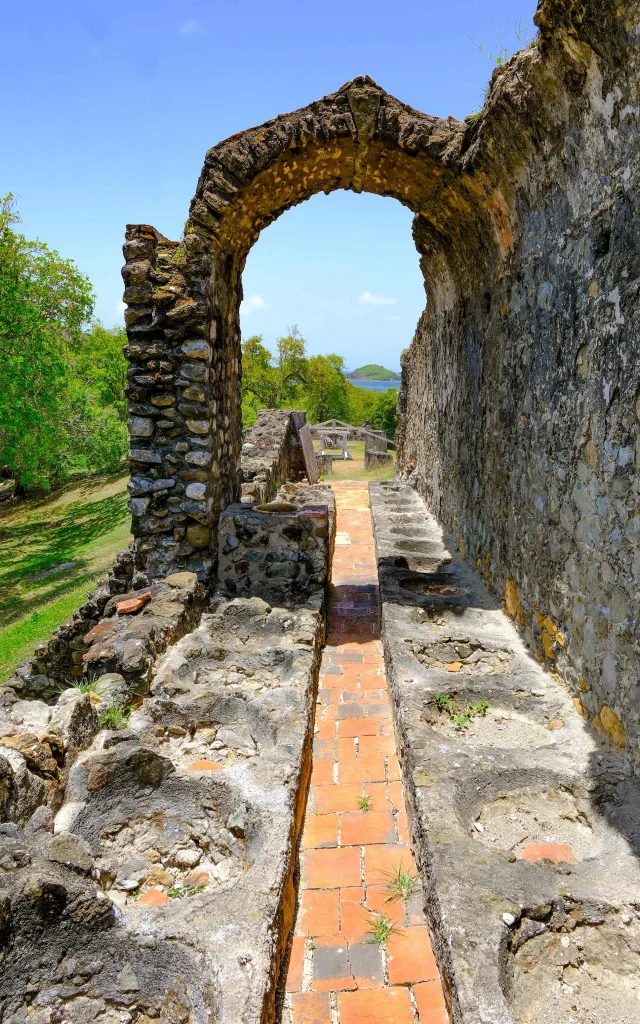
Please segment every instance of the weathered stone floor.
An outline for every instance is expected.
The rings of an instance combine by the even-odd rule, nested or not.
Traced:
[[[327,641],[322,660],[316,719],[310,796],[302,840],[299,906],[287,980],[284,1021],[295,1024],[448,1024],[448,1017],[424,916],[422,887],[418,881],[410,899],[390,901],[389,883],[398,866],[415,876],[380,639],[378,582],[367,485],[345,481],[332,484],[337,503],[337,532],[333,568],[333,595]],[[372,933],[382,914],[395,929],[383,945],[372,941]],[[368,812],[359,808],[364,796],[372,807]]]

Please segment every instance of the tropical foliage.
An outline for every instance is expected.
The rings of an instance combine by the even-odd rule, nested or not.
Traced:
[[[107,329],[98,324],[90,325],[94,299],[89,281],[74,264],[38,240],[31,241],[15,229],[20,222],[12,195],[0,199],[0,468],[14,477],[23,491],[39,487],[47,489],[78,473],[104,472],[117,469],[127,447],[125,397],[126,364],[121,350],[126,338],[124,328]]]
[[[306,343],[297,328],[292,327],[287,335],[278,339],[275,357],[268,349],[259,335],[248,338],[242,345],[242,409],[244,427],[252,425],[260,408],[298,408],[306,411],[311,422],[321,422],[328,419],[336,418],[359,426],[366,418],[374,429],[384,429],[391,440],[394,436],[397,423],[396,403],[397,393],[395,387],[385,392],[369,391],[352,385],[345,375],[343,357],[334,354],[307,357]]]

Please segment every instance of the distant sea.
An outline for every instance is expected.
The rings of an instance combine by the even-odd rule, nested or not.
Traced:
[[[401,381],[364,380],[360,380],[348,378],[353,385],[368,390],[372,390],[378,392],[383,392],[393,388],[398,389]]]

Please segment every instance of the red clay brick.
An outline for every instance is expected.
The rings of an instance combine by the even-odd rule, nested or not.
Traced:
[[[400,985],[437,979],[439,974],[433,953],[427,928],[423,926],[404,929],[392,934],[387,941],[387,957],[389,980],[392,985]]]
[[[339,703],[341,692],[339,688],[331,688],[321,687],[318,692],[317,703],[319,707],[332,703]]]
[[[318,718],[316,721],[315,737],[319,739],[333,739],[335,735],[336,725],[335,720],[331,720],[325,721]]]
[[[333,768],[334,764],[333,760],[318,760],[314,759],[312,768],[311,781],[311,786],[333,784]]]
[[[387,788],[388,795],[395,809],[401,810],[405,809],[404,797],[402,783],[398,781],[399,782],[389,782]]]
[[[315,787],[312,791],[311,798],[313,809],[316,814],[323,814],[353,810],[357,808],[362,795],[362,785],[357,783],[346,785],[339,785]]]
[[[214,771],[223,770],[224,766],[207,759],[202,759],[187,767],[189,771]]]
[[[421,884],[414,892],[406,904],[406,916],[408,925],[425,925],[424,900],[424,895]]]
[[[384,984],[384,979],[381,950],[379,945],[367,942],[349,943],[349,960],[351,972],[358,989],[377,988],[382,988]]]
[[[377,782],[384,781],[385,775],[385,764],[383,755],[366,755],[356,760],[338,760],[338,779],[341,784],[346,784],[354,782]]]
[[[339,823],[337,814],[331,814],[317,815],[309,814],[305,820],[302,845],[306,849],[337,847],[338,843],[338,827]]]
[[[406,811],[402,810],[397,813],[397,825],[399,842],[403,844],[409,844],[409,834],[408,821]]]
[[[339,930],[339,890],[305,890],[302,894],[302,903],[300,930],[303,935],[312,937],[337,934]]]
[[[388,756],[387,773],[387,777],[390,782],[401,780],[400,767],[397,757],[392,755]]]
[[[372,719],[347,719],[338,722],[338,738],[378,736],[380,732],[380,724],[378,719]]]
[[[372,736],[365,736],[360,739],[359,746],[359,751],[360,757],[369,754],[382,754],[388,757],[395,756],[395,741],[393,737],[379,735],[379,736],[374,735]],[[338,745],[340,744],[340,740],[338,740]]]
[[[329,993],[312,992],[298,993],[291,996],[291,1007],[293,1024],[330,1024],[331,1018],[331,1005]]]
[[[396,927],[400,927],[404,925],[405,919],[405,908],[404,904],[401,900],[395,901],[389,901],[389,891],[387,885],[367,886],[367,907],[371,912],[384,914]]]
[[[340,1024],[413,1024],[413,1018],[409,990],[405,988],[368,989],[341,993],[338,996],[338,1009]]]
[[[390,811],[386,810],[368,812],[354,811],[343,814],[341,820],[341,846],[349,846],[371,844],[389,844],[394,842],[395,834],[393,817]]]
[[[398,866],[415,873],[415,866],[410,848],[400,845],[377,846],[365,847],[365,879],[367,885],[386,884],[389,880],[389,876],[393,874]]]
[[[310,850],[305,853],[304,860],[304,876],[306,886],[311,889],[358,885],[360,881],[360,850],[356,847]]]
[[[340,905],[341,934],[351,943],[363,941],[371,937],[373,916],[371,912],[359,902],[348,900],[341,898]]]
[[[159,906],[165,904],[169,901],[169,896],[164,892],[156,888],[151,888],[137,901],[140,905],[149,906]]]
[[[302,986],[302,979],[305,945],[306,939],[302,936],[297,936],[293,938],[286,984],[286,992],[297,992]]]
[[[381,696],[380,690],[384,685],[385,680],[383,675],[378,674],[360,675],[360,687],[373,695],[374,691],[379,696]]]
[[[518,855],[519,859],[535,862],[546,858],[556,864],[562,862],[575,863],[576,859],[571,847],[567,844],[555,843],[532,843],[524,847]]]
[[[325,739],[315,736],[313,743],[313,755],[314,765],[316,761],[325,760],[334,761],[337,753],[336,740],[329,738]]]
[[[419,1016],[420,1024],[449,1024],[449,1019],[439,979],[414,985],[413,991]]]
[[[385,783],[367,783],[365,786],[366,794],[370,799],[373,810],[385,810],[393,807],[392,803],[387,796],[387,787]]]
[[[347,943],[343,935],[324,936],[314,939],[313,960],[313,977],[312,986],[315,991],[328,991],[351,990],[356,988],[356,982],[352,976],[348,958],[348,948]]]
[[[337,743],[337,755],[338,759],[345,763],[356,760],[357,753],[355,741],[355,737],[349,737],[345,738],[338,738]]]

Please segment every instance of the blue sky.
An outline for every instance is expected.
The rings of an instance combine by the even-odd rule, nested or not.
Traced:
[[[227,136],[319,98],[359,74],[367,74],[401,100],[430,114],[464,116],[479,107],[493,65],[477,46],[489,52],[518,48],[513,27],[521,22],[525,34],[531,33],[536,0],[395,0],[326,0],[322,4],[301,0],[73,0],[24,0],[2,4],[0,90],[5,98],[0,155],[0,191],[17,194],[26,234],[40,237],[87,272],[97,293],[96,314],[107,325],[122,322],[121,246],[126,222],[149,222],[169,237],[179,239],[206,150]],[[409,343],[424,303],[423,285],[410,233],[411,214],[392,199],[342,192],[318,196],[287,213],[265,230],[249,255],[244,276],[243,335],[261,333],[270,347],[288,325],[297,324],[314,352],[339,352],[351,368],[374,360],[397,370],[400,351]]]

